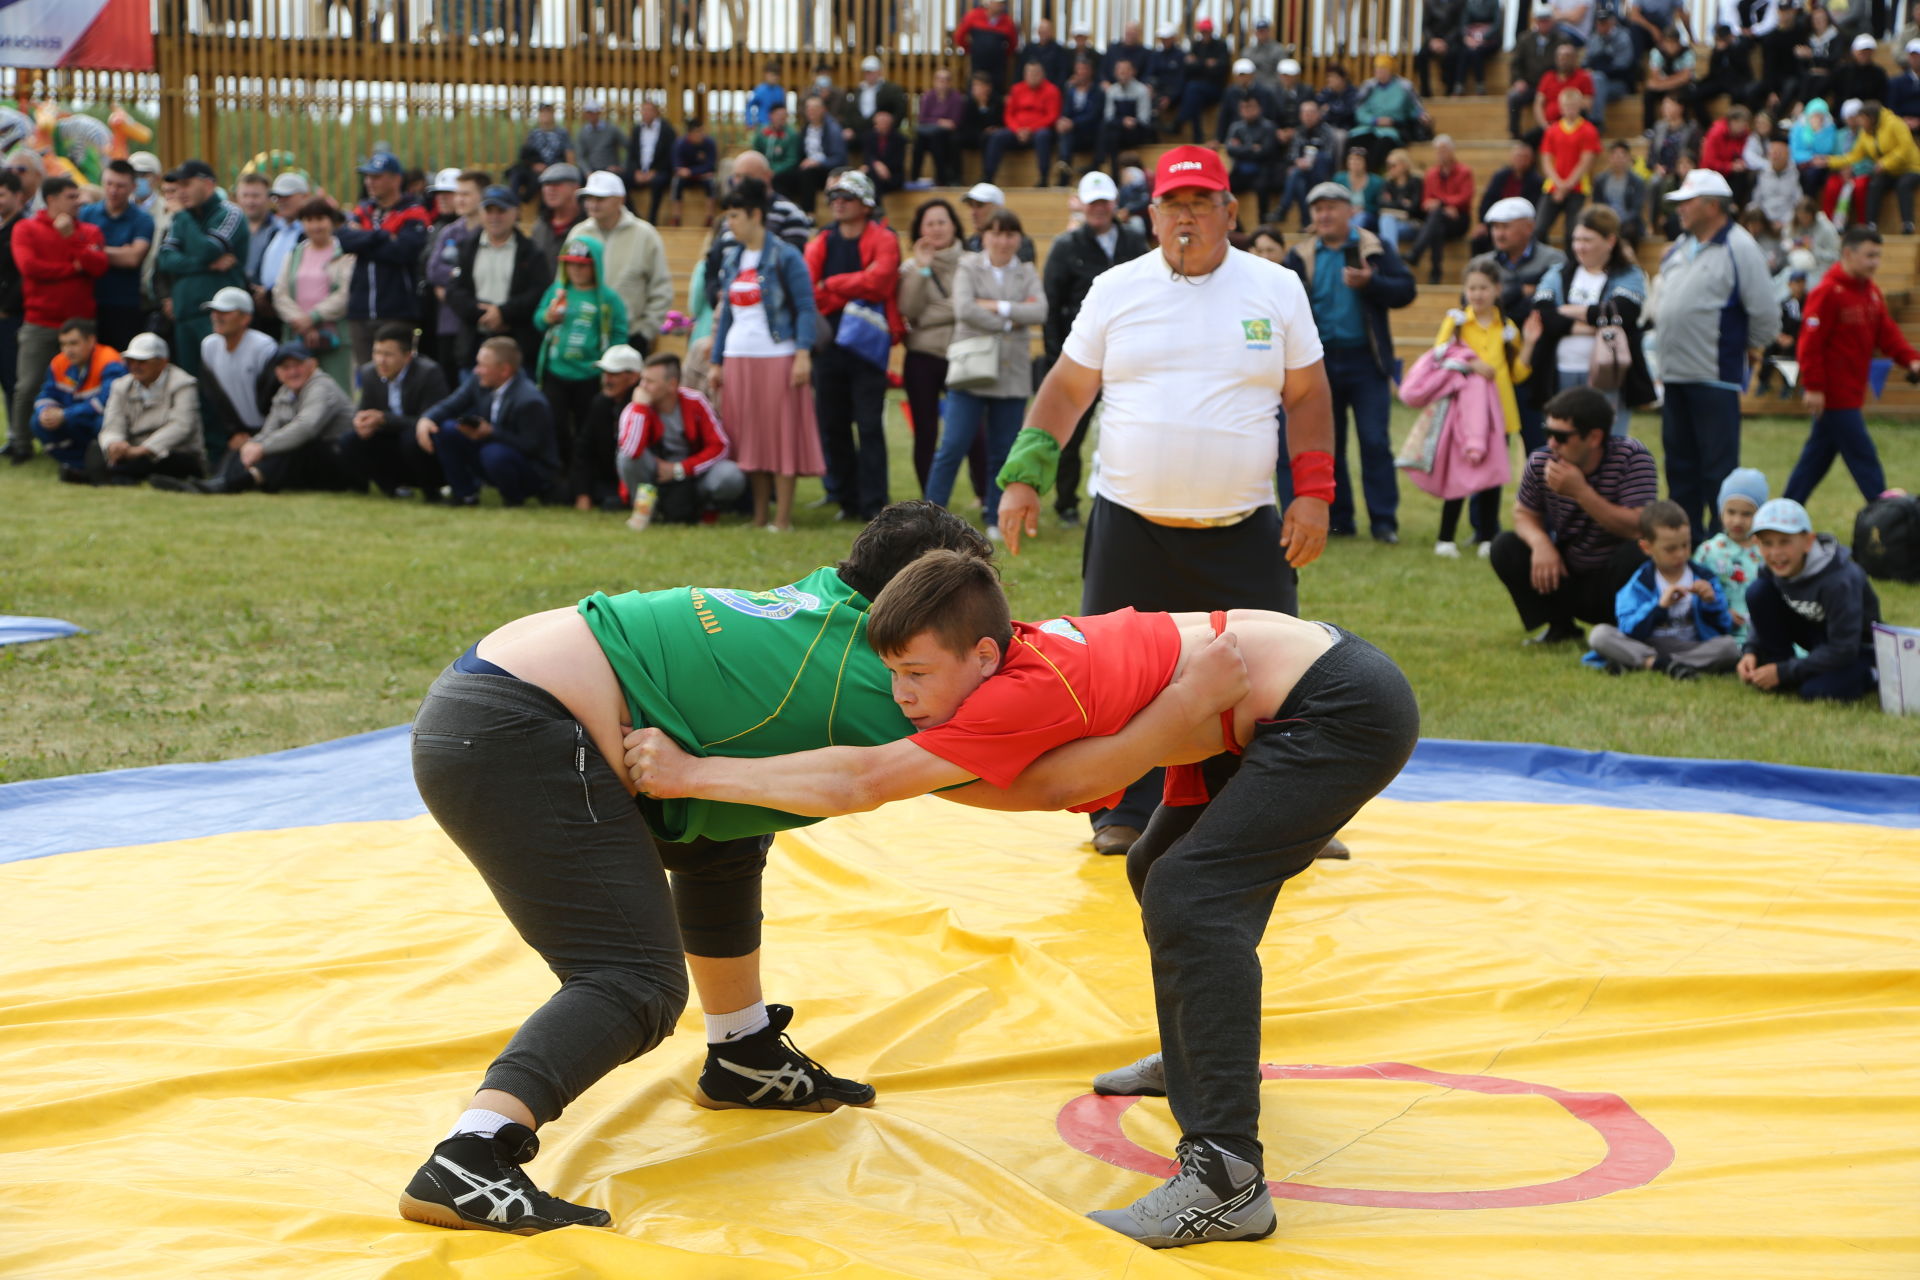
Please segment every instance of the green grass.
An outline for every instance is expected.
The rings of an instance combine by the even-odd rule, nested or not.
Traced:
[[[807,510],[795,535],[778,538],[735,523],[630,534],[616,517],[537,508],[454,510],[332,494],[200,500],[144,490],[87,490],[56,484],[48,460],[0,471],[0,501],[6,510],[0,612],[64,617],[89,629],[88,636],[0,649],[0,781],[261,753],[405,722],[438,670],[467,645],[503,621],[588,594],[698,582],[762,587],[788,581],[843,554],[853,529]],[[1846,708],[1757,695],[1728,677],[1679,685],[1654,677],[1605,678],[1579,667],[1574,650],[1526,651],[1507,596],[1481,560],[1443,561],[1430,554],[1439,504],[1403,484],[1401,546],[1344,539],[1303,575],[1303,613],[1342,623],[1383,646],[1406,670],[1422,702],[1426,735],[1912,773],[1920,770],[1920,725],[1883,715],[1873,701]],[[1078,608],[1080,538],[1048,526],[1037,546],[1003,565],[1016,616],[1038,617]],[[1782,485],[1805,430],[1801,420],[1749,421],[1743,457]],[[1814,520],[1849,543],[1858,494],[1839,470],[1814,495]],[[1920,429],[1885,424],[1876,430],[1890,475],[1911,485],[1920,473]],[[1920,626],[1920,587],[1879,585],[1890,620]],[[895,496],[915,493],[898,407],[892,417]],[[1638,430],[1657,437],[1656,420],[1641,418]],[[802,500],[819,495],[817,482],[802,483]]]

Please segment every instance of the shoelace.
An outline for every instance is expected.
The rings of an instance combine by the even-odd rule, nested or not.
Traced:
[[[1183,1140],[1175,1147],[1180,1169],[1175,1176],[1145,1196],[1138,1204],[1138,1210],[1143,1217],[1164,1218],[1182,1206],[1187,1193],[1186,1186],[1190,1181],[1201,1181],[1207,1153],[1194,1142]]]
[[[814,1080],[816,1090],[821,1081],[839,1081],[823,1065],[813,1059],[798,1047],[789,1034],[783,1032],[780,1037],[780,1041],[790,1053],[808,1068]]]

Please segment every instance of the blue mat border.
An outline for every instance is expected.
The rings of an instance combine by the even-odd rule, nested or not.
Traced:
[[[411,779],[407,725],[284,751],[222,762],[167,765],[0,785],[0,864],[95,848],[128,846],[238,832],[410,818],[426,812]],[[1920,777],[1838,771],[1737,761],[1685,759],[1585,751],[1534,744],[1424,739],[1386,795],[1396,800],[1422,802],[1466,801],[1596,805],[1623,809],[1744,815],[1774,819],[1920,829]]]
[[[33,643],[70,636],[88,634],[86,629],[63,619],[35,616],[0,614],[0,646]]]

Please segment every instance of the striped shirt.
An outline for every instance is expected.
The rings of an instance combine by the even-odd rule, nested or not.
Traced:
[[[1574,500],[1550,490],[1544,476],[1552,452],[1544,447],[1530,454],[1518,492],[1518,504],[1538,515],[1569,568],[1578,571],[1603,567],[1615,549],[1625,540],[1607,530]],[[1641,443],[1630,437],[1606,437],[1600,466],[1586,478],[1596,493],[1609,503],[1631,509],[1643,508],[1658,499],[1658,474],[1654,459]]]

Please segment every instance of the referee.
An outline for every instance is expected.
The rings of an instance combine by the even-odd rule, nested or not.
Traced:
[[[1091,489],[1094,498],[1083,550],[1083,614],[1131,608],[1181,613],[1240,607],[1297,612],[1297,571],[1325,548],[1333,483],[1331,398],[1308,298],[1296,275],[1228,245],[1238,212],[1223,162],[1209,147],[1179,146],[1164,154],[1157,167],[1151,217],[1160,250],[1112,267],[1094,281],[1002,471],[999,523],[1009,551],[1017,554],[1022,536],[1037,536],[1041,494],[1053,485],[1062,447],[1097,397],[1105,397]],[[1157,770],[1130,788],[1120,806],[1094,814],[1094,847],[1103,854],[1126,854],[1159,801],[1163,778]],[[1279,451],[1275,412],[1284,407],[1295,495],[1282,519],[1271,490]]]

